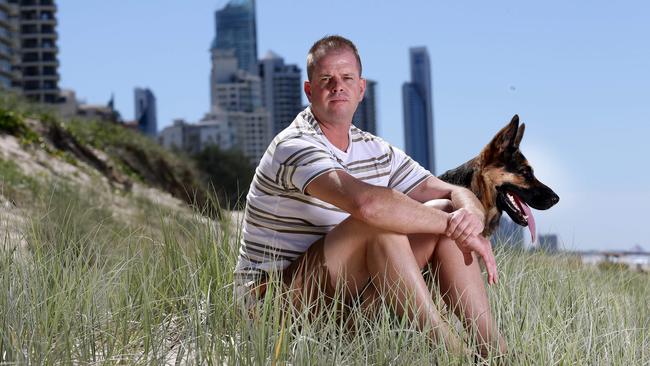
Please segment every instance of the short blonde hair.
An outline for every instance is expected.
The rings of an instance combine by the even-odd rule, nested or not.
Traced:
[[[310,49],[307,58],[307,75],[309,80],[311,81],[313,71],[316,65],[324,56],[333,51],[340,51],[345,49],[349,49],[353,52],[358,64],[359,73],[359,77],[361,77],[362,71],[362,66],[359,54],[357,49],[353,42],[339,35],[329,35],[331,36],[326,36],[315,42]]]

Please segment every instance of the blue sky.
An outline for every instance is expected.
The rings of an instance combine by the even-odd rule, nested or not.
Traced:
[[[650,229],[648,209],[650,205],[650,71],[650,4],[639,1],[553,1],[539,2],[503,1],[496,2],[470,1],[465,2],[338,0],[323,1],[257,0],[258,57],[271,50],[303,68],[307,50],[315,40],[327,34],[341,34],[353,40],[359,48],[366,77],[378,81],[379,135],[396,145],[403,147],[401,84],[409,78],[408,47],[426,45],[431,56],[433,77],[436,159],[439,172],[457,166],[477,154],[490,139],[516,112],[527,126],[521,149],[535,168],[536,175],[560,194],[561,202],[550,210],[536,212],[539,233],[559,233],[561,244],[570,249],[628,249],[637,244],[650,251]],[[157,98],[159,129],[180,117],[196,122],[209,108],[210,43],[214,35],[214,11],[224,5],[226,0],[140,0],[136,1],[60,0],[58,6],[61,87],[70,88],[89,103],[105,103],[115,92],[116,106],[127,120],[133,117],[133,87],[151,87]]]

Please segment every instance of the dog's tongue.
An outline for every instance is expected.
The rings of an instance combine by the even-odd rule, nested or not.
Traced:
[[[513,196],[516,198],[516,201],[519,206],[524,212],[527,217],[528,223],[528,227],[531,234],[531,239],[532,243],[535,243],[536,239],[535,220],[530,208],[529,207],[526,203],[519,199],[520,198],[516,195]]]

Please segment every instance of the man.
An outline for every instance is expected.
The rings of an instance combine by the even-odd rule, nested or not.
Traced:
[[[361,62],[356,48],[352,42],[340,36],[328,36],[316,42],[310,50],[307,59],[308,80],[303,86],[311,105],[297,116],[290,126],[275,137],[260,162],[248,195],[240,256],[235,272],[238,294],[249,300],[264,292],[267,277],[281,271],[294,305],[314,303],[314,287],[333,297],[337,284],[342,285],[346,300],[361,297],[364,301],[379,294],[386,298],[399,315],[406,315],[436,339],[443,340],[451,348],[462,349],[460,342],[442,319],[436,308],[421,270],[430,264],[437,269],[437,279],[446,303],[477,335],[482,354],[494,347],[503,353],[505,347],[492,318],[476,254],[485,262],[490,285],[497,282],[496,264],[489,242],[481,236],[485,218],[481,204],[469,190],[442,182],[399,150],[382,140],[351,125],[353,115],[364,94],[366,83],[361,76]]]

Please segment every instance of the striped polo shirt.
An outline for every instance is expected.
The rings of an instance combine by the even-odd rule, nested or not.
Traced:
[[[307,194],[304,189],[318,176],[333,170],[343,170],[358,179],[370,184],[392,188],[406,194],[432,174],[399,149],[392,146],[380,138],[352,126],[349,131],[349,146],[345,153],[332,145],[322,132],[309,107],[306,107],[289,126],[275,137],[259,163],[248,193],[238,260],[235,270],[235,278],[239,283],[248,282],[264,272],[281,270],[307,250],[309,246],[330,231],[338,224],[349,216],[347,212]]]

